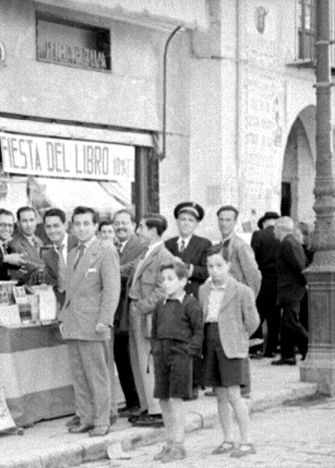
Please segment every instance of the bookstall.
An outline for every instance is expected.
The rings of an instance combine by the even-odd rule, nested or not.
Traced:
[[[4,389],[8,407],[17,426],[28,426],[40,420],[63,416],[74,413],[74,397],[71,374],[68,360],[67,347],[61,337],[56,319],[56,300],[51,287],[44,285],[29,287],[17,287],[14,281],[0,282],[0,377],[1,385]]]

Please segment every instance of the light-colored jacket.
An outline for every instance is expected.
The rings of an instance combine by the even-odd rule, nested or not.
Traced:
[[[229,243],[228,250],[228,259],[231,264],[230,272],[231,276],[241,283],[242,283],[250,287],[253,291],[256,299],[261,287],[262,276],[256,261],[253,249],[242,239],[235,233],[234,233]]]
[[[227,281],[225,290],[218,318],[218,323],[220,340],[224,350],[228,358],[245,358],[248,356],[249,344],[249,338],[258,327],[260,322],[260,318],[255,305],[255,298],[253,292],[249,287],[242,284],[230,276]],[[203,308],[206,320],[206,312],[208,308],[209,297],[211,289],[211,280],[209,280],[199,288],[199,300]]]
[[[59,318],[63,325],[63,338],[68,339],[75,339],[91,341],[99,341],[108,339],[110,335],[109,329],[101,333],[95,331],[97,323],[102,323],[113,327],[114,315],[118,304],[120,293],[120,276],[119,257],[116,249],[112,243],[96,239],[89,247],[75,269],[74,268],[77,252],[76,248],[69,253],[66,275],[66,297]]]

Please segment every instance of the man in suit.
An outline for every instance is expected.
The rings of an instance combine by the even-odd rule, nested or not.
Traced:
[[[10,252],[8,244],[12,237],[14,230],[14,218],[13,214],[9,211],[5,209],[0,209],[0,281],[6,281],[10,280],[10,278],[8,270],[16,267],[18,270],[24,263],[24,259],[22,254],[14,253]]]
[[[273,365],[296,365],[295,350],[296,345],[304,360],[308,349],[308,335],[305,329],[299,321],[300,304],[306,292],[306,281],[303,272],[307,265],[307,260],[302,246],[292,233],[294,229],[294,221],[289,217],[285,216],[278,219],[275,224],[275,237],[280,240],[277,262],[277,300],[278,304],[282,309],[282,316],[280,342],[281,350],[281,359],[272,362]]]
[[[52,285],[54,291],[59,305],[61,308],[63,306],[65,298],[65,274],[68,254],[73,248],[77,246],[78,242],[77,238],[72,235],[67,233],[67,227],[66,214],[61,209],[55,208],[51,208],[44,213],[43,220],[46,233],[52,242],[52,246],[47,250],[44,256],[45,268],[45,279],[46,283]]]
[[[99,234],[100,239],[105,240],[109,240],[113,241],[114,239],[114,234],[113,225],[112,221],[109,221],[105,220],[100,223],[98,228]]]
[[[279,216],[276,212],[266,212],[259,222],[262,227],[261,229],[253,233],[251,241],[251,246],[254,250],[256,261],[261,272],[262,278],[261,289],[256,301],[257,309],[260,316],[261,324],[250,339],[256,339],[263,340],[262,323],[266,320],[268,331],[264,356],[267,357],[274,357],[277,347],[279,338],[280,316],[280,308],[276,305],[277,293],[277,274],[276,265],[279,243],[274,234],[274,225]],[[261,358],[263,355],[263,343],[254,346],[250,348],[250,358]]]
[[[153,398],[154,386],[154,372],[151,351],[151,323],[153,311],[158,300],[165,297],[165,292],[161,280],[160,268],[162,264],[173,260],[173,256],[166,248],[162,239],[163,234],[167,228],[167,220],[160,214],[148,214],[143,217],[137,230],[138,235],[148,247],[147,251],[143,253],[135,263],[133,271],[128,283],[130,287],[128,295],[130,300],[129,327],[129,335],[131,362],[137,391],[139,396],[141,411],[140,417],[132,418],[133,426],[154,426],[163,425],[161,411],[158,400]]]
[[[37,214],[34,208],[27,206],[20,208],[17,212],[17,221],[19,232],[17,233],[9,244],[9,247],[13,253],[18,253],[23,254],[26,262],[25,266],[19,270],[16,271],[12,270],[10,272],[11,278],[17,280],[21,284],[25,284],[32,285],[38,282],[40,273],[42,273],[44,268],[44,262],[41,257],[41,249],[43,246],[43,242],[35,234],[37,223]]]
[[[69,253],[66,274],[66,298],[59,318],[61,322],[60,329],[63,337],[68,343],[70,363],[73,376],[77,413],[80,418],[80,424],[69,428],[70,433],[80,433],[89,432],[89,436],[103,436],[109,432],[111,395],[109,366],[110,354],[110,341],[115,313],[119,299],[120,291],[120,272],[118,255],[116,249],[110,242],[102,241],[96,238],[95,234],[98,228],[98,215],[92,208],[79,206],[75,209],[72,216],[73,233],[79,239],[79,245]]]
[[[206,268],[207,252],[212,243],[207,239],[194,234],[199,224],[203,219],[205,214],[204,210],[199,204],[192,202],[184,202],[179,204],[175,208],[174,213],[177,223],[179,235],[168,240],[165,243],[166,248],[175,256],[180,258],[187,265],[189,273],[188,280],[185,290],[187,294],[193,294],[197,299],[199,288],[205,281],[208,277],[207,266]],[[193,393],[190,399],[196,399],[198,396],[198,390],[202,383],[202,359],[198,357],[193,357]]]
[[[221,233],[222,239],[221,243],[226,256],[231,265],[230,274],[238,281],[250,287],[253,291],[256,299],[260,290],[261,284],[261,273],[256,262],[254,253],[251,247],[242,239],[236,234],[235,229],[237,222],[239,212],[233,205],[225,205],[220,208],[217,213],[219,229]]]
[[[114,357],[118,372],[120,383],[125,397],[126,405],[119,412],[119,416],[124,417],[131,416],[134,412],[138,410],[140,405],[131,365],[129,343],[129,305],[126,298],[127,284],[129,277],[129,273],[123,274],[121,269],[121,292],[120,299],[114,320],[114,330],[115,334],[114,349]],[[135,221],[133,213],[126,209],[121,209],[114,214],[113,221],[113,226],[116,237],[117,247],[120,257],[120,266],[124,265],[134,261],[142,252],[145,246],[135,234]]]

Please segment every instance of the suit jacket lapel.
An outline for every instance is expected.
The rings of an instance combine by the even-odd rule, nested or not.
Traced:
[[[133,246],[134,243],[136,239],[134,236],[131,236],[127,243],[125,245],[123,251],[122,249],[120,260],[121,264],[126,264],[131,253]]]
[[[225,308],[236,294],[237,290],[235,282],[231,277],[229,277],[226,284],[226,288],[225,291],[221,305],[221,310]]]
[[[147,268],[153,261],[155,256],[157,255],[163,244],[161,244],[155,248],[145,259],[142,264],[138,273],[137,278],[140,278],[145,268]]]
[[[187,247],[182,254],[181,258],[186,263],[190,263],[191,261],[194,257],[194,253],[197,251],[198,247],[196,236],[193,235],[190,240],[187,246]]]
[[[78,264],[74,271],[74,265],[75,263],[77,250],[73,248],[72,254],[69,259],[68,271],[72,278],[72,286],[68,299],[69,299],[82,281],[88,269],[97,261],[99,257],[100,242],[97,238],[88,248],[83,257]]]

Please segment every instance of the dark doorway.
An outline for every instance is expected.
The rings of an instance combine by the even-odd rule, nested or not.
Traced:
[[[284,182],[280,185],[282,186],[281,199],[281,215],[284,216],[291,216],[291,206],[292,202],[291,189],[291,183],[289,182]]]

